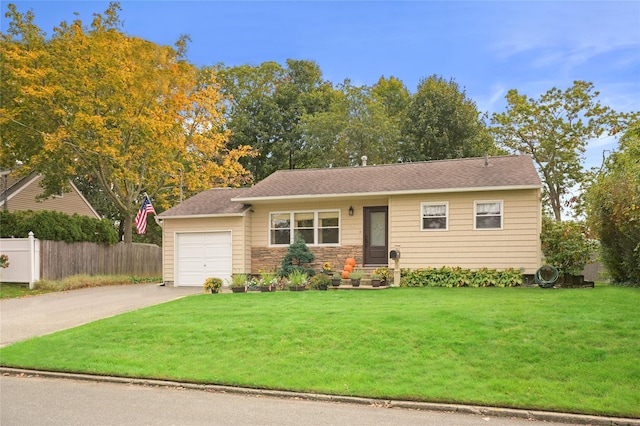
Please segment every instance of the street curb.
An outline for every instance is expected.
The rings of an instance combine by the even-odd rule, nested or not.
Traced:
[[[333,402],[372,406],[384,408],[394,408],[478,415],[489,417],[502,417],[541,421],[600,426],[640,426],[640,419],[611,417],[531,410],[468,405],[390,400],[346,396],[248,388],[220,385],[187,383],[162,380],[119,377],[21,369],[14,368],[0,367],[0,375],[5,376],[21,376],[55,378],[98,382],[128,384],[143,386],[166,387],[255,396],[261,396],[286,399],[294,399],[327,402]]]

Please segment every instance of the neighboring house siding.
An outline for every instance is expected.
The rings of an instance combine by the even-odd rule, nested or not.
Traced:
[[[448,193],[402,196],[392,196],[390,202],[390,249],[399,244],[401,255],[400,264],[402,268],[416,268],[450,266],[457,266],[474,269],[485,267],[502,269],[508,267],[524,269],[524,273],[531,274],[539,267],[541,257],[539,237],[540,231],[540,193],[536,190],[520,190],[516,191],[497,191],[458,193]],[[503,202],[503,223],[501,230],[474,230],[474,201],[499,200]],[[427,231],[421,229],[421,202],[448,202],[448,231]]]
[[[176,256],[175,237],[176,233],[187,232],[232,231],[232,261],[233,273],[242,273],[248,271],[251,266],[251,262],[248,256],[245,242],[247,238],[247,227],[243,220],[243,217],[219,217],[217,218],[177,218],[175,219],[165,218],[163,225],[163,281],[166,283],[172,283],[176,280],[174,275],[175,267],[175,254]]]
[[[52,196],[46,199],[40,201],[35,198],[43,192],[40,184],[42,177],[36,176],[25,186],[19,191],[8,198],[7,203],[9,212],[30,210],[37,211],[49,210],[56,211],[72,215],[75,213],[81,215],[99,219],[99,215],[92,209],[73,186],[70,192],[65,193],[60,196]]]

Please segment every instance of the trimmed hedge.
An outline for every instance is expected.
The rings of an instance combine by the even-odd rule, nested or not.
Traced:
[[[113,244],[119,242],[118,233],[107,219],[100,220],[76,214],[72,215],[54,211],[30,211],[0,212],[0,238],[27,238],[31,230],[38,239],[43,240],[73,242],[91,242]]]
[[[432,268],[409,270],[402,270],[400,286],[405,287],[512,287],[521,285],[523,282],[523,277],[520,270],[509,268],[502,271],[484,268],[474,271],[457,267],[443,267],[441,268]]]

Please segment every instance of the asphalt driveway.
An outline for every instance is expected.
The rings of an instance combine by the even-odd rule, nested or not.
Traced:
[[[51,333],[122,313],[173,300],[189,295],[203,292],[202,287],[165,287],[154,284],[130,285],[99,287],[47,294],[29,297],[0,300],[0,347],[22,340]]]

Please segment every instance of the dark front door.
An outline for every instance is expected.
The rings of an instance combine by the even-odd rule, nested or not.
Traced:
[[[388,208],[385,206],[380,206],[376,207],[364,207],[364,264],[369,265],[386,265],[388,262]]]

